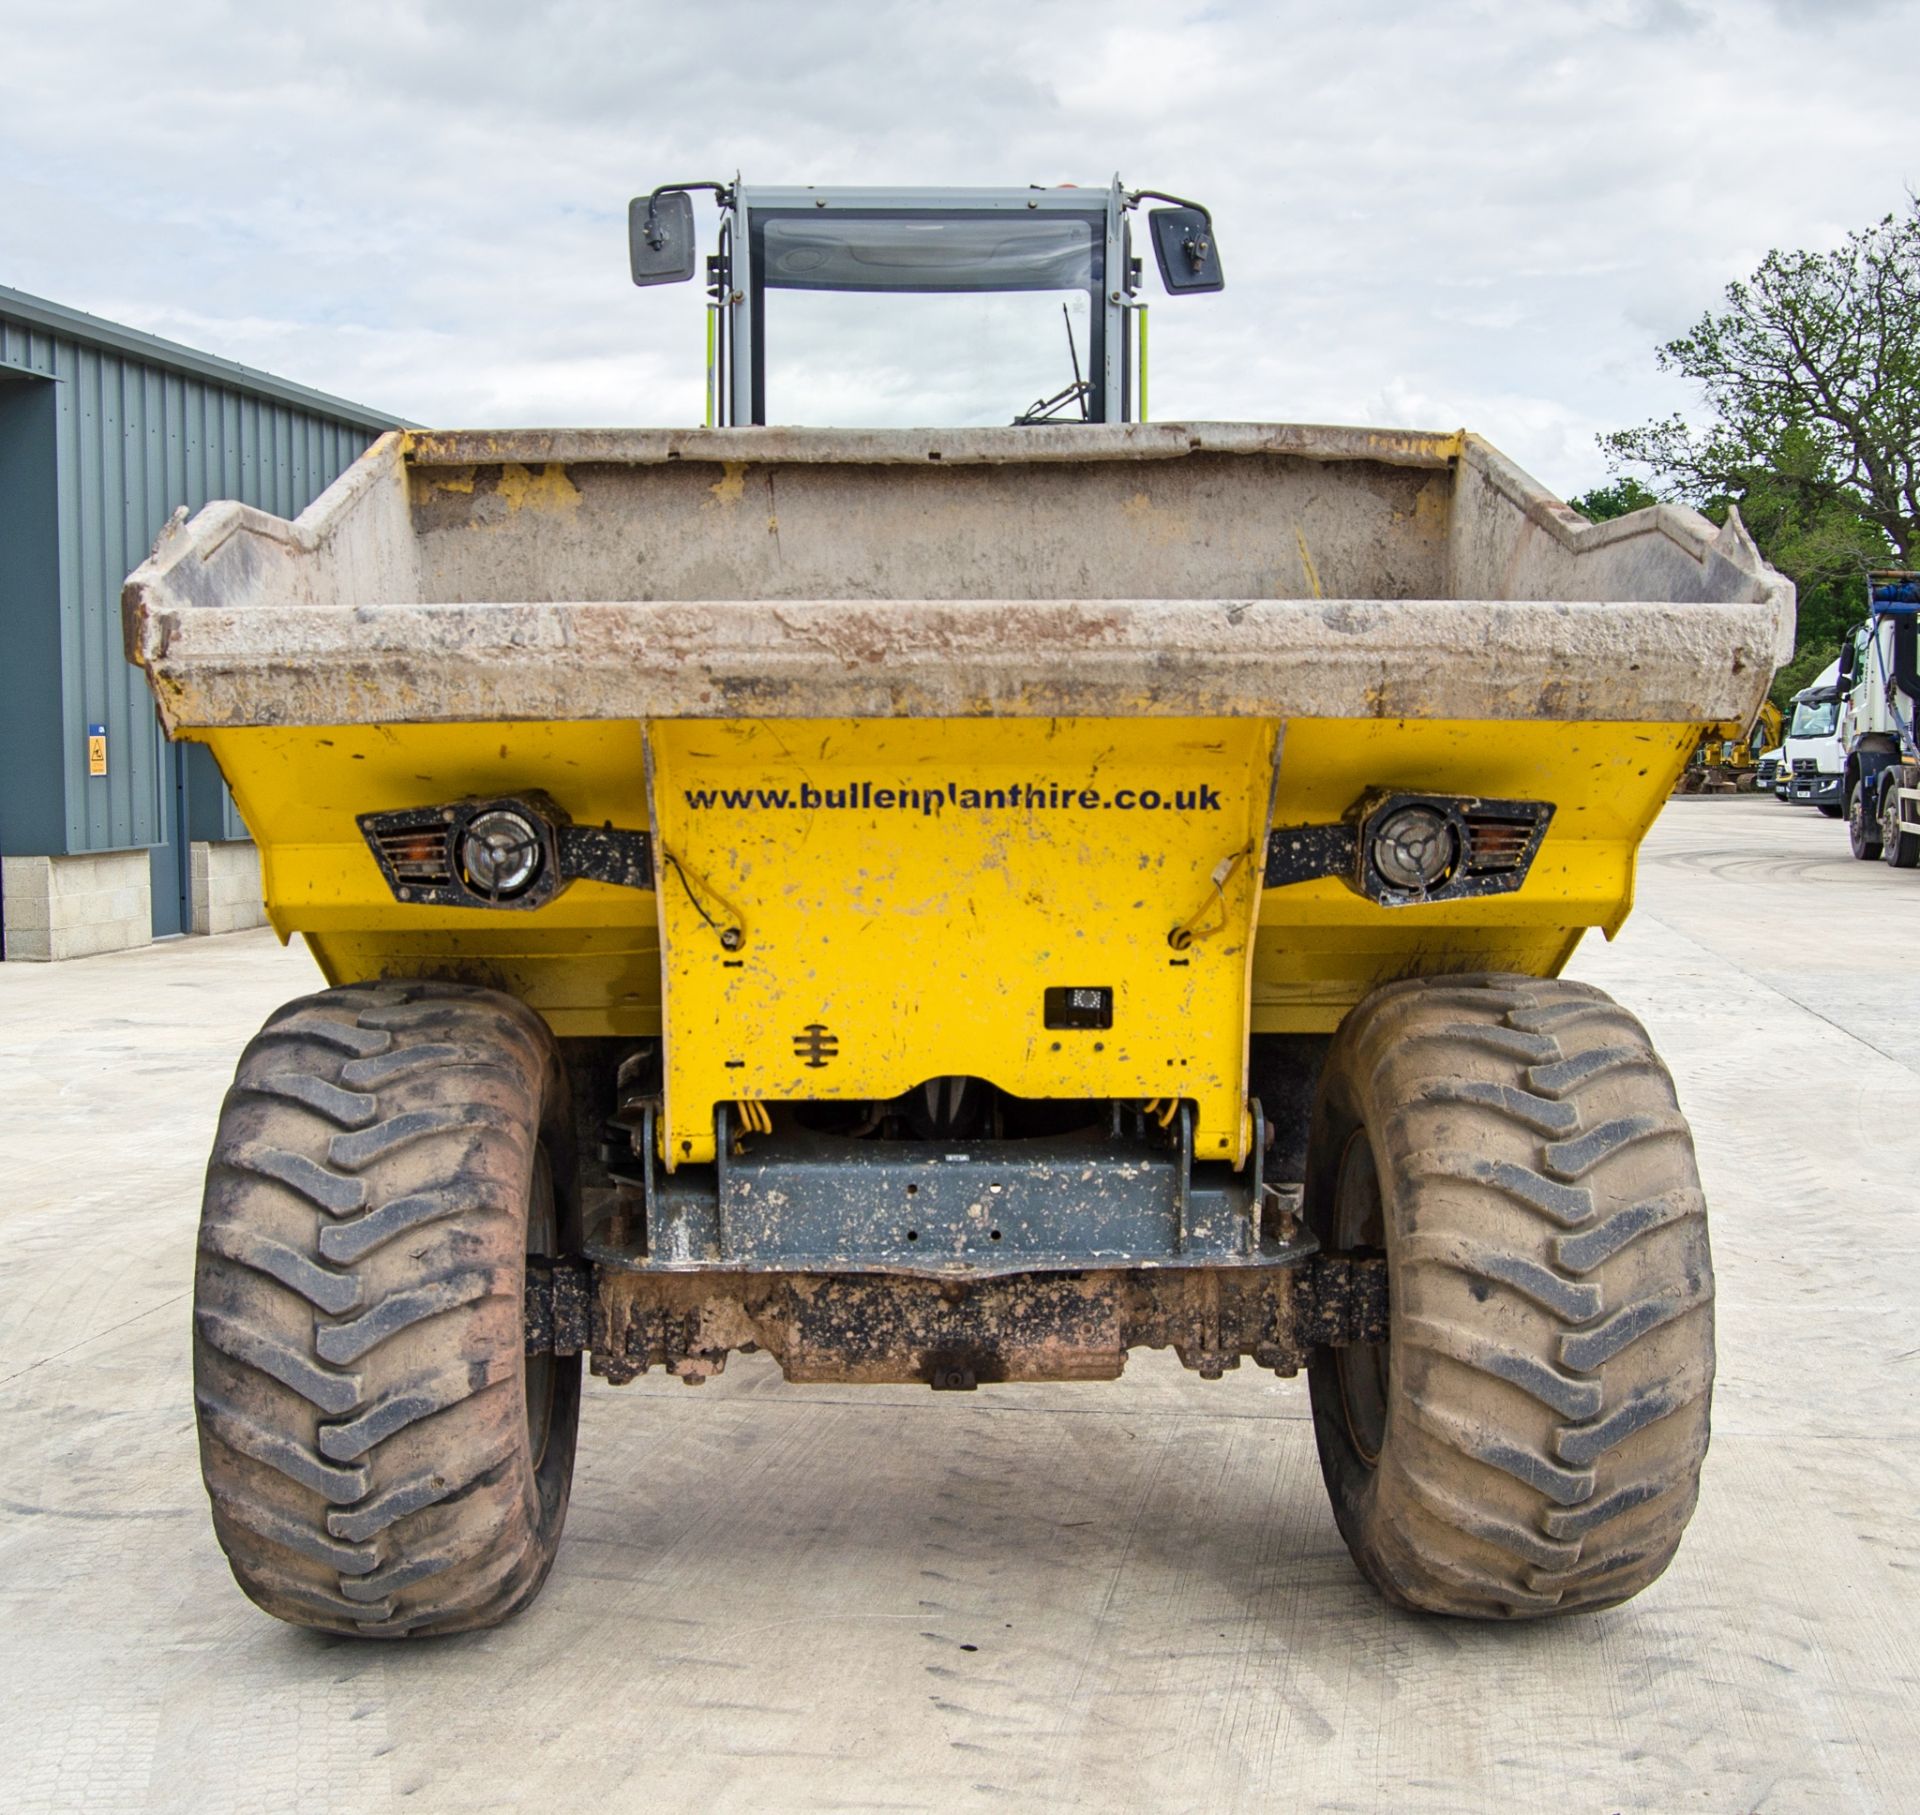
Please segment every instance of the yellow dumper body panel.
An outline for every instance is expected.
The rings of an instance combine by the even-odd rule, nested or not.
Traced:
[[[1699,733],[1692,725],[1588,722],[1299,718],[1285,723],[1274,819],[1276,826],[1334,821],[1373,790],[1533,799],[1555,803],[1555,816],[1522,887],[1516,893],[1407,907],[1379,907],[1334,878],[1302,882],[1263,895],[1254,967],[1251,1028],[1255,1033],[1332,1031],[1358,999],[1377,984],[1403,976],[1482,970],[1558,975],[1587,927],[1616,932],[1631,908],[1636,848],[1668,797]]]
[[[652,896],[598,882],[578,881],[547,906],[530,913],[427,907],[395,900],[355,822],[358,814],[538,788],[552,795],[577,821],[645,828],[645,753],[641,727],[629,721],[539,723],[346,725],[318,728],[244,727],[204,734],[261,853],[263,895],[270,922],[283,939],[300,932],[331,983],[410,974],[452,977],[509,991],[536,1007],[559,1035],[658,1034],[660,993],[657,922]]]
[[[434,973],[510,989],[565,1035],[667,1036],[667,1105],[661,1155],[672,1163],[712,1158],[715,1105],[742,1100],[850,1100],[893,1095],[936,1075],[979,1075],[1020,1097],[1176,1097],[1194,1104],[1198,1155],[1243,1159],[1247,1033],[1328,1031],[1369,988],[1402,975],[1490,968],[1556,973],[1587,927],[1616,928],[1631,905],[1634,852],[1698,736],[1698,725],[1526,721],[1147,719],[707,720],[226,728],[204,732],[261,847],[267,909],[281,936],[303,933],[330,981]],[[395,900],[355,823],[358,814],[534,789],[546,791],[575,821],[655,831],[655,893],[577,881],[544,908],[514,912],[420,906]],[[1259,890],[1267,827],[1333,821],[1378,788],[1546,799],[1557,813],[1524,885],[1515,893],[1403,908],[1381,908],[1333,878]],[[1111,988],[1113,1029],[1047,1029],[1048,988]]]

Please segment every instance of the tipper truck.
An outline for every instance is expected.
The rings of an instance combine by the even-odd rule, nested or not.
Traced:
[[[1852,855],[1865,862],[1877,858],[1898,869],[1920,865],[1920,631],[1920,572],[1884,569],[1867,575],[1868,615],[1843,645],[1833,684],[1841,702],[1839,730],[1843,755],[1842,790]]]
[[[1612,1605],[1660,1575],[1694,1507],[1713,1377],[1712,1273],[1696,1157],[1669,1075],[1630,1012],[1560,973],[1586,931],[1626,920],[1638,845],[1705,730],[1743,731],[1792,637],[1793,595],[1742,530],[1665,505],[1591,525],[1472,434],[1139,419],[1130,191],[772,191],[724,185],[715,428],[390,433],[293,523],[229,502],[173,524],[125,588],[125,632],[171,733],[209,746],[258,845],[272,925],[307,942],[331,986],[279,1010],[240,1057],[207,1174],[193,1318],[200,1447],[217,1533],[245,1593],[279,1617],[348,1635],[432,1634],[492,1624],[529,1602],[552,1563],[568,1498],[585,1359],[609,1383],[660,1369],[696,1384],[757,1349],[795,1382],[919,1382],[939,1391],[1118,1377],[1131,1348],[1169,1349],[1198,1374],[1305,1371],[1332,1512],[1361,1570],[1398,1606],[1504,1620]],[[1001,428],[779,429],[750,352],[780,328],[770,254],[797,220],[803,269],[915,294],[1078,283],[1105,326],[1067,408]],[[691,274],[692,205],[670,190],[635,204],[635,276]],[[1151,221],[1170,287],[1219,287],[1206,212],[1177,202]]]

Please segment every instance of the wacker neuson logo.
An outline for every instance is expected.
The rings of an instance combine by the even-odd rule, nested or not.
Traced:
[[[686,803],[690,809],[756,812],[853,810],[863,812],[900,810],[934,817],[946,810],[999,812],[1052,810],[1216,812],[1222,810],[1222,794],[1213,786],[1120,788],[1109,791],[1042,781],[1006,787],[978,788],[950,781],[942,786],[885,786],[863,781],[823,789],[804,782],[797,788],[715,788],[683,790]]]

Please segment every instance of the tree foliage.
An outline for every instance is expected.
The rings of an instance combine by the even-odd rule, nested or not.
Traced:
[[[1705,314],[1692,330],[1658,349],[1659,364],[1700,384],[1709,419],[1698,428],[1679,415],[1600,438],[1619,480],[1587,496],[1604,509],[1624,487],[1642,488],[1629,469],[1644,469],[1657,496],[1689,503],[1719,521],[1735,505],[1766,556],[1795,582],[1800,594],[1799,669],[1817,648],[1830,655],[1863,607],[1861,575],[1875,565],[1920,565],[1920,200],[1826,253],[1772,251],[1748,281],[1727,286],[1724,311]]]
[[[1833,644],[1803,644],[1790,662],[1778,670],[1768,696],[1790,721],[1789,707],[1794,695],[1812,684],[1818,675],[1835,660],[1838,650]]]
[[[1612,520],[1659,502],[1659,497],[1631,475],[1619,478],[1612,484],[1596,487],[1568,502],[1595,523]]]

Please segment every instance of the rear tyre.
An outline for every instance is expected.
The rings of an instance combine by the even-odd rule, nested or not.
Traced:
[[[1851,853],[1857,860],[1870,861],[1879,858],[1882,854],[1879,820],[1873,782],[1866,778],[1857,779],[1848,787],[1845,807]]]
[[[1386,1344],[1315,1352],[1309,1367],[1316,1436],[1337,1523],[1359,1567],[1394,1604],[1430,1612],[1500,1620],[1604,1608],[1640,1592],[1668,1566],[1693,1509],[1708,1437],[1713,1358],[1712,1277],[1702,1196],[1691,1141],[1668,1076],[1636,1020],[1595,989],[1508,975],[1406,981],[1376,991],[1351,1012],[1333,1040],[1315,1109],[1307,1169],[1307,1218],[1326,1249],[1385,1252],[1391,1305]]]
[[[1908,768],[1900,767],[1884,772],[1880,784],[1879,834],[1882,860],[1892,868],[1913,868],[1920,860],[1920,834],[1901,830],[1901,805],[1899,794],[1901,788],[1915,786]]]
[[[333,989],[283,1007],[246,1049],[224,1104],[207,1179],[195,1293],[195,1379],[202,1463],[217,1534],[241,1588],[270,1614],[334,1633],[384,1637],[454,1632],[497,1623],[532,1600],[551,1565],[568,1502],[579,1407],[579,1359],[525,1356],[524,1288],[526,1255],[572,1250],[578,1237],[566,1079],[544,1022],[510,996],[430,981]]]

